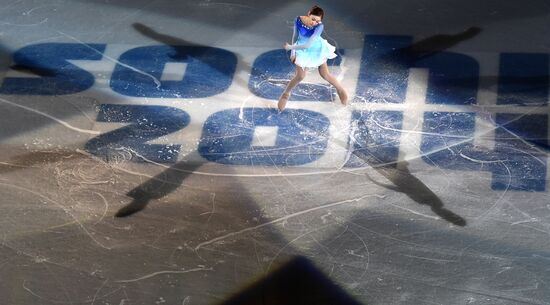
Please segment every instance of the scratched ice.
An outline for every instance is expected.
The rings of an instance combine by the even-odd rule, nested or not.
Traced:
[[[292,94],[284,112],[276,111],[276,102],[295,70],[282,46],[291,36],[294,17],[308,13],[308,4],[288,1],[154,1],[4,0],[0,14],[0,189],[0,295],[2,304],[258,304],[270,300],[285,304],[550,304],[548,265],[550,258],[550,204],[548,197],[550,42],[547,34],[549,6],[544,0],[534,0],[523,7],[512,1],[407,1],[319,2],[324,9],[325,38],[337,47],[338,57],[328,62],[331,73],[340,80],[350,96],[350,106],[341,106],[335,91],[313,68]]]

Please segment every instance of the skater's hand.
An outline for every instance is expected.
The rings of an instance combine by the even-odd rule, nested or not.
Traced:
[[[289,44],[285,42],[284,47],[285,50],[291,50],[291,45],[289,45]]]

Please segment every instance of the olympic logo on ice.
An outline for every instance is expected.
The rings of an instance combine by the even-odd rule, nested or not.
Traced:
[[[495,190],[546,191],[548,148],[548,110],[550,55],[541,53],[510,53],[492,54],[492,60],[481,60],[475,56],[444,51],[420,52],[411,49],[412,36],[367,35],[358,62],[354,106],[351,112],[349,134],[345,146],[350,153],[345,161],[344,167],[356,167],[365,164],[391,164],[398,161],[404,132],[414,137],[409,131],[414,123],[405,111],[416,111],[422,125],[417,135],[419,155],[429,165],[452,170],[483,171],[491,174],[491,187]],[[151,99],[199,99],[216,97],[228,89],[236,77],[239,61],[235,53],[220,48],[158,45],[132,48],[113,58],[105,44],[49,43],[25,46],[13,54],[14,68],[31,71],[35,75],[27,77],[5,77],[0,88],[0,95],[62,95],[77,94],[92,88],[97,81],[93,73],[76,65],[72,61],[100,62],[107,57],[114,66],[108,81],[109,89],[122,96],[147,99],[147,103],[112,104],[107,101],[98,107],[97,122],[122,123],[126,126],[102,134],[89,140],[84,147],[88,152],[107,159],[118,149],[125,147],[136,153],[131,160],[138,162],[145,160],[163,163],[176,162],[183,144],[155,144],[147,143],[179,131],[184,132],[196,118],[189,109],[163,105],[151,105]],[[319,160],[329,150],[330,115],[320,111],[290,108],[279,114],[275,109],[252,107],[229,108],[223,105],[203,120],[200,138],[195,148],[201,158],[214,162],[233,165],[300,166]],[[256,97],[276,101],[284,88],[272,79],[285,79],[293,68],[284,50],[272,50],[257,56],[249,69],[248,90]],[[320,103],[331,101],[335,92],[322,84],[299,84],[290,100],[294,105],[306,101]],[[255,134],[259,131],[274,132],[270,143],[256,144]],[[405,107],[413,90],[423,101],[416,107]],[[479,133],[485,128],[492,138],[489,144],[479,142]],[[486,76],[487,62],[493,62],[497,75]],[[412,78],[421,79],[426,86],[415,88]],[[342,56],[328,62],[333,66],[341,65]],[[492,123],[488,128],[480,121]],[[338,50],[345,56],[348,50]]]

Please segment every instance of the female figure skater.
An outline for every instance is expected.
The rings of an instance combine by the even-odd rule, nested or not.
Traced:
[[[342,104],[346,105],[348,96],[345,90],[334,76],[330,74],[326,61],[337,56],[335,53],[336,48],[320,36],[325,26],[321,22],[324,16],[324,10],[317,6],[313,6],[309,11],[307,16],[298,16],[295,21],[292,41],[292,45],[285,43],[284,48],[291,51],[291,61],[296,65],[296,74],[293,79],[289,82],[285,90],[280,97],[278,103],[278,107],[281,112],[284,109],[289,98],[291,91],[299,82],[303,80],[306,74],[305,68],[318,68],[320,76],[335,87],[340,100]],[[297,35],[297,42],[294,41]]]

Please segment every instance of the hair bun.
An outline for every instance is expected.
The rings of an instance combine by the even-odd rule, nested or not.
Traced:
[[[308,13],[308,14],[312,14],[317,15],[321,17],[321,20],[324,16],[324,12],[322,8],[317,5],[313,5],[315,6],[311,7]]]

